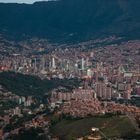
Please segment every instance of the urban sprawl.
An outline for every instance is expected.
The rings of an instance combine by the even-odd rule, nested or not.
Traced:
[[[48,111],[55,114],[60,115],[83,118],[89,115],[98,115],[110,113],[115,114],[124,114],[131,118],[140,117],[140,105],[136,102],[140,97],[140,41],[129,41],[122,43],[95,47],[99,43],[108,42],[117,39],[114,37],[110,37],[109,39],[90,41],[81,43],[74,45],[62,45],[54,46],[43,40],[33,39],[28,42],[21,42],[17,44],[3,40],[0,44],[2,46],[0,49],[0,73],[7,71],[12,71],[16,73],[20,73],[26,75],[31,75],[40,77],[42,79],[61,79],[59,80],[68,79],[77,79],[81,80],[80,86],[74,89],[68,91],[63,87],[54,88],[45,99],[46,103],[42,103],[33,96],[20,96],[4,89],[2,85],[0,87],[0,99],[1,101],[0,108],[8,101],[12,101],[16,103],[16,106],[10,107],[8,109],[4,109],[4,113],[0,117],[0,139],[5,139],[15,134],[18,134],[22,128],[29,129],[33,127],[41,127],[44,131],[48,138],[52,138],[49,130],[51,123],[50,119],[45,111]],[[18,115],[18,119],[22,118],[26,114],[32,118],[24,121],[24,124],[14,127],[8,132],[4,131],[4,128],[11,123],[13,117]],[[16,46],[15,50],[9,50],[8,45]],[[31,106],[38,104],[33,110]],[[13,119],[13,124],[19,121]],[[23,47],[18,47],[18,45]]]

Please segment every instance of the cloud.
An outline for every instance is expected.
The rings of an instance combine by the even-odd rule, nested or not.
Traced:
[[[0,0],[0,2],[9,3],[34,3],[36,1],[49,1],[47,0]]]

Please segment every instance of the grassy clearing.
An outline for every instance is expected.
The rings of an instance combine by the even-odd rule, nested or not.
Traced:
[[[52,127],[52,133],[55,135],[67,140],[73,137],[77,137],[84,136],[88,134],[90,134],[91,127],[97,127],[109,137],[118,137],[127,135],[135,131],[133,126],[130,122],[129,118],[125,116],[114,116],[112,117],[90,117],[78,120],[63,120]]]

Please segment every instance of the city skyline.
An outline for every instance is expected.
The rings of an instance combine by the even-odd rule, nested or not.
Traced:
[[[140,17],[140,0],[63,0],[0,0],[0,140],[89,140],[93,139],[100,140],[104,139],[109,140],[113,139],[130,140],[140,140]]]

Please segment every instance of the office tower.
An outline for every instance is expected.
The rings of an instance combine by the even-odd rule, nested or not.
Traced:
[[[88,69],[87,72],[87,76],[91,78],[93,75],[93,71],[90,69]]]
[[[84,70],[85,68],[85,61],[83,57],[81,60],[81,70]]]
[[[66,62],[66,70],[69,70],[70,68],[70,63],[68,59]]]
[[[52,68],[55,69],[56,68],[55,59],[56,58],[52,57]]]
[[[94,54],[92,51],[90,54],[91,59],[92,57],[93,59]]]
[[[18,107],[15,108],[13,113],[15,114],[13,115],[20,115],[21,113],[21,109]]]
[[[75,63],[74,67],[76,72],[78,71],[78,63]]]
[[[43,56],[41,62],[41,67],[44,72],[45,69],[45,58]]]
[[[37,71],[37,61],[35,57],[34,62],[34,73],[38,72]]]
[[[97,99],[97,94],[98,93],[94,92],[94,99]]]

